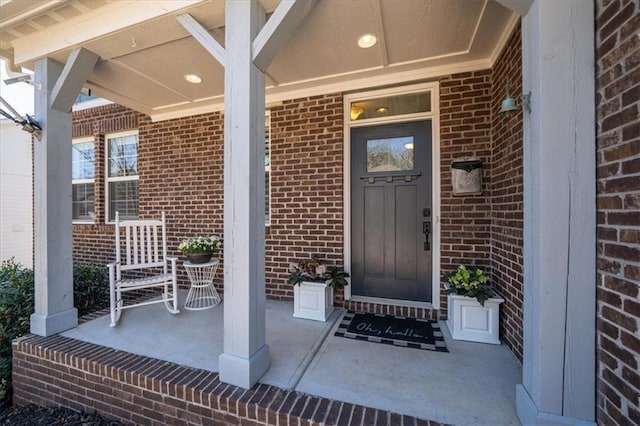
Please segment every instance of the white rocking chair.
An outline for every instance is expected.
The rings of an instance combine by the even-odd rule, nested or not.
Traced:
[[[109,264],[111,327],[116,326],[124,309],[163,302],[171,314],[178,314],[178,289],[176,275],[176,266],[177,258],[167,256],[165,222],[165,216],[163,211],[161,220],[134,220],[120,221],[118,212],[116,212],[115,225],[116,261]],[[129,304],[125,306],[123,297],[123,293],[130,291],[147,289],[157,287],[163,287],[162,299]],[[122,271],[146,272],[153,271],[156,275],[122,279]],[[121,244],[121,232],[124,228],[124,244]],[[168,272],[168,261],[172,266]],[[125,254],[121,254],[124,248]]]

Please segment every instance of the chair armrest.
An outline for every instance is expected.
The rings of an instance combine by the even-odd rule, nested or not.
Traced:
[[[177,257],[169,256],[166,257],[167,260],[172,262],[176,262],[178,259]]]
[[[112,262],[106,265],[110,269],[114,268],[118,265],[120,265],[120,264],[119,260],[118,262]]]

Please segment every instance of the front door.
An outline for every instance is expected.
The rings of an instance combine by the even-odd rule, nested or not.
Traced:
[[[431,273],[432,269],[431,234],[432,225],[431,140],[431,120],[407,123],[383,125],[351,129],[351,243],[352,250],[351,279],[353,295],[431,302],[432,294]]]

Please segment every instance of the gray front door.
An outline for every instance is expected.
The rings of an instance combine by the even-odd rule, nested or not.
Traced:
[[[352,294],[356,295],[430,302],[432,297],[431,274],[432,185],[431,180],[431,120],[351,129],[351,198]]]

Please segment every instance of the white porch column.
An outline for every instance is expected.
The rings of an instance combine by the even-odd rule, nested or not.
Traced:
[[[34,230],[35,312],[31,317],[31,333],[43,336],[49,336],[77,326],[77,311],[73,305],[72,246],[72,211],[71,158],[72,120],[70,111],[64,112],[51,108],[52,90],[63,70],[63,65],[48,58],[37,60],[35,71],[35,118],[43,128],[41,141],[34,141]]]
[[[246,1],[226,0],[225,82],[224,195],[224,352],[219,358],[220,381],[246,388],[252,387],[269,368],[269,349],[265,342],[265,232],[264,191],[264,131],[265,97],[264,73],[255,66],[252,60],[252,42],[265,21],[265,12],[256,0]]]
[[[523,20],[523,84],[525,92],[531,91],[532,112],[524,117],[524,343],[523,384],[517,386],[517,413],[523,424],[592,424],[595,418],[595,331],[596,325],[595,272],[596,246],[595,159],[594,28],[593,3],[580,0],[554,2],[535,0]]]

